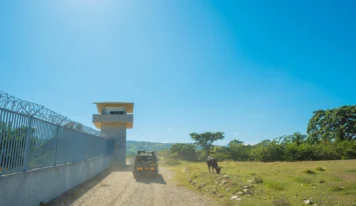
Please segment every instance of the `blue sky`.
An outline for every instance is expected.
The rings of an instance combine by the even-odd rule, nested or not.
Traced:
[[[97,112],[93,101],[126,101],[135,103],[134,129],[128,131],[128,139],[164,142],[190,142],[189,132],[222,131],[227,137],[218,144],[227,144],[230,140],[237,138],[247,143],[255,143],[264,139],[270,139],[297,131],[305,133],[307,124],[314,110],[325,109],[354,104],[356,100],[356,86],[354,82],[356,75],[356,28],[354,22],[356,18],[356,5],[355,1],[302,0],[298,1],[254,0],[229,1],[181,0],[177,1],[155,0],[148,1],[110,0],[81,0],[25,1],[14,0],[0,2],[0,89],[20,98],[41,104],[85,125],[93,126],[91,122],[92,114]]]

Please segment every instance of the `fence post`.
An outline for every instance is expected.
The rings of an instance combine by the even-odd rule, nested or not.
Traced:
[[[33,118],[34,117],[30,116],[28,125],[26,134],[25,147],[24,158],[23,171],[26,171],[28,169],[28,165],[30,150],[30,142],[31,136],[32,124]]]
[[[57,125],[56,135],[55,146],[56,146],[55,149],[55,155],[54,166],[58,165],[57,164],[57,157],[58,143],[59,135],[60,125]]]

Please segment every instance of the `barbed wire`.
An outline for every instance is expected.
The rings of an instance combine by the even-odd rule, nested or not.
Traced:
[[[8,94],[7,92],[0,91],[0,108],[23,114],[29,116],[38,118],[58,125],[62,126],[89,134],[99,136],[101,132],[92,128],[71,120],[70,119],[51,110],[41,105],[23,100]]]

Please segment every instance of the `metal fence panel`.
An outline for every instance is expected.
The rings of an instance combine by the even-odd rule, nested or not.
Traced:
[[[65,127],[30,116],[0,108],[0,174],[10,173],[29,170],[28,169],[40,168],[79,161],[112,154],[114,146],[114,141],[105,139],[94,135],[78,131],[78,130]]]
[[[0,109],[0,174],[5,173],[21,171],[23,168],[24,151],[26,134],[27,132],[27,127],[29,118],[25,116],[11,111],[5,110]]]
[[[37,119],[33,119],[30,126],[31,130],[30,139],[30,145],[29,149],[30,153],[27,167],[30,169],[39,168],[49,166],[53,166],[55,162],[55,150],[56,144],[57,126],[51,123],[46,122],[42,120]]]

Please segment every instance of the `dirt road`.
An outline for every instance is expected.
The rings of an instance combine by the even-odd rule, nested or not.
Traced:
[[[175,185],[171,179],[173,174],[168,169],[160,168],[160,176],[155,180],[146,179],[142,180],[135,180],[133,177],[130,169],[123,171],[109,171],[78,187],[70,191],[47,205],[81,205],[104,206],[110,206],[114,205],[121,206],[125,205],[132,206],[142,205],[149,206],[163,206],[167,205],[171,206],[175,205],[180,206],[186,206],[199,205],[203,206],[218,205],[207,197],[197,194]]]

